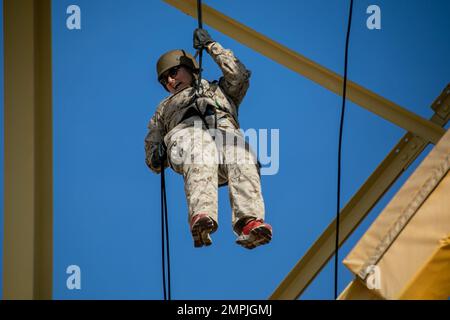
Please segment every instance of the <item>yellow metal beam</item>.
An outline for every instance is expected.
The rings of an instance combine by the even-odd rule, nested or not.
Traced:
[[[418,137],[414,137],[412,133],[407,133],[399,142],[343,209],[340,215],[340,233],[339,246],[341,246],[363,220],[374,206],[411,162],[423,151],[427,144],[424,140]],[[280,300],[297,299],[315,278],[334,254],[335,250],[336,226],[336,220],[334,219],[322,234],[293,268],[270,297],[271,300]]]
[[[4,80],[5,84],[4,105],[5,172],[4,183],[4,216],[3,299],[52,299],[52,118],[51,41],[51,0],[4,0]]]
[[[399,142],[342,210],[340,220],[340,232],[339,247],[343,244],[367,215],[374,206],[401,174],[420,154],[428,144],[425,140],[408,132]],[[336,220],[333,221],[288,274],[271,296],[270,299],[277,300],[297,299],[314,279],[334,254],[335,250]],[[442,126],[448,122],[450,114],[450,83],[432,105],[435,113],[430,120]]]
[[[450,234],[447,237],[441,240],[438,247],[433,254],[417,273],[414,276],[399,296],[398,299],[403,300],[448,300],[450,296]]]
[[[203,5],[203,21],[210,26],[269,58],[300,74],[337,94],[342,96],[343,78],[334,72],[314,62],[233,19],[206,5]],[[420,136],[435,145],[445,132],[441,127],[386,99],[374,93],[351,81],[347,81],[347,98],[356,104],[401,127],[408,131]],[[167,3],[195,18],[197,17],[196,0],[163,0]]]
[[[359,278],[352,280],[343,292],[339,295],[338,300],[385,300],[376,294],[375,290],[370,290],[363,284]]]
[[[430,121],[425,119],[366,89],[353,82],[349,81],[347,91],[348,99],[391,122],[409,131],[374,172],[341,212],[341,236],[339,240],[339,246],[345,241],[389,188],[409,165],[421,153],[428,143],[436,144],[446,131],[442,127],[447,123],[449,114],[448,101],[446,106],[441,106],[438,98],[432,106],[436,112]],[[256,51],[321,85],[341,96],[343,83],[342,77],[244,25],[203,4],[203,19],[205,23]],[[321,236],[292,270],[269,299],[297,299],[329,260],[334,253],[335,221],[333,221]],[[192,17],[197,18],[196,0],[163,0]],[[447,97],[450,91],[448,86],[441,96]]]

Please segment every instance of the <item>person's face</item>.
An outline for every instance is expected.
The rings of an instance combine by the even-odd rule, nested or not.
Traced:
[[[177,92],[190,86],[193,80],[193,76],[189,70],[183,66],[177,66],[170,69],[163,74],[161,81],[165,86],[170,93],[172,94]]]

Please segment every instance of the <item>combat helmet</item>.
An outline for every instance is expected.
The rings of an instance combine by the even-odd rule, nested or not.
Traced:
[[[184,66],[191,70],[196,80],[198,75],[199,70],[199,66],[197,62],[193,56],[184,50],[180,49],[176,50],[172,50],[165,53],[160,57],[157,63],[157,71],[158,81],[161,82],[162,75],[167,71],[172,68],[178,66]],[[164,85],[163,83],[163,87],[167,90]]]

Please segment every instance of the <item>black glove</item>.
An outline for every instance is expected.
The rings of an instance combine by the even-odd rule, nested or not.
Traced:
[[[166,147],[164,143],[160,143],[158,146],[158,152],[159,158],[163,161],[165,160],[167,155],[166,151]]]
[[[166,152],[166,148],[164,144],[162,143],[161,142],[158,146],[158,150],[157,151],[151,159],[151,167],[152,167],[156,170],[161,171],[167,156]]]
[[[206,46],[214,41],[206,30],[197,28],[194,32],[193,41],[193,47],[198,50],[201,49],[206,48]]]

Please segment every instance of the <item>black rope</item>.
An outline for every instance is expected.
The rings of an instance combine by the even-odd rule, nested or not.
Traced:
[[[170,269],[171,271],[170,262],[170,252],[169,231],[168,213],[167,202],[167,196],[165,184],[165,170],[163,169],[161,173],[163,195],[164,213],[165,236],[166,243],[166,247],[167,269],[167,273],[168,295],[168,300],[171,300],[171,274]]]
[[[196,90],[197,96],[198,97],[200,96],[200,92],[202,76],[202,66],[203,48],[198,49],[199,64],[198,81]],[[198,27],[199,29],[203,29],[202,13],[202,2],[201,0],[197,0],[197,7]],[[203,123],[208,130],[210,128],[209,127],[204,116],[201,112],[199,108],[197,98],[195,101],[195,105],[198,113]]]
[[[202,74],[202,65],[203,49],[205,48],[200,48],[198,51],[199,62],[199,66],[198,81],[196,90],[197,92],[197,96],[198,98],[201,94],[200,90],[201,86]],[[203,29],[202,13],[202,0],[197,0],[197,7],[198,27],[199,29]],[[198,105],[197,100],[195,100],[195,102],[196,108],[201,119],[207,130],[209,130],[209,126],[205,118],[205,115],[201,113],[200,109]],[[215,122],[215,128],[217,131],[217,115],[215,111],[214,110]],[[215,140],[215,136],[212,136],[213,140]]]
[[[164,300],[171,300],[171,288],[170,255],[169,229],[168,222],[168,214],[166,193],[165,180],[165,170],[164,163],[161,172],[161,236],[162,244],[161,248],[162,260],[162,272],[163,288]],[[199,51],[199,71],[198,80],[197,91],[200,90],[202,75],[202,63],[203,47]],[[202,17],[202,7],[201,0],[197,0],[198,26],[201,30],[203,28]],[[167,271],[166,268],[166,259],[167,261]],[[167,274],[167,283],[166,280],[166,272]]]
[[[167,203],[165,181],[165,169],[163,163],[161,171],[161,235],[162,251],[161,249],[162,257],[162,270],[163,286],[164,300],[171,300],[171,284],[170,261],[170,250],[169,235],[168,216]],[[167,271],[166,268],[166,259],[167,261]],[[167,283],[166,280],[166,272],[167,274]]]
[[[165,240],[164,236],[165,228],[165,212],[164,201],[165,185],[163,176],[164,174],[164,167],[161,172],[161,187],[160,191],[161,209],[161,243],[162,247],[161,250],[162,272],[163,288],[164,300],[167,300],[166,283],[166,278],[165,257]]]
[[[342,141],[344,121],[346,102],[347,76],[348,62],[348,52],[351,26],[352,18],[353,4],[353,0],[350,0],[350,7],[349,12],[348,25],[346,37],[345,54],[344,77],[342,100],[342,108],[340,120],[339,138],[338,151],[338,166],[337,183],[337,187],[336,228],[335,253],[335,264],[334,287],[334,299],[336,300],[338,296],[338,252],[339,248],[340,208],[341,179],[341,159]]]
[[[200,90],[202,75],[202,68],[203,52],[203,48],[201,48],[200,47],[198,56],[199,58],[199,66],[198,79],[197,90]],[[202,12],[202,2],[201,0],[197,0],[197,11],[198,23],[198,27],[199,29],[203,29]]]

